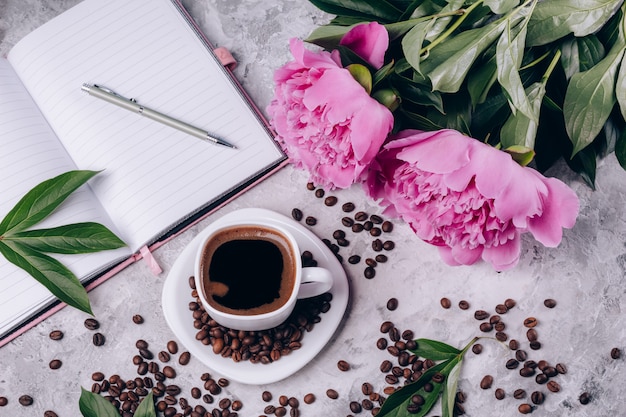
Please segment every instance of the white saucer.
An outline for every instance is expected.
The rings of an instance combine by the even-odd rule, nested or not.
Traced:
[[[264,384],[278,381],[291,375],[302,368],[316,356],[331,338],[341,321],[347,307],[349,294],[349,287],[346,273],[335,256],[319,238],[306,228],[290,218],[266,209],[248,208],[229,213],[214,222],[196,236],[183,251],[175,262],[164,283],[162,298],[162,304],[164,315],[169,326],[179,340],[193,356],[197,358],[212,370],[231,380],[247,384]],[[269,364],[254,364],[247,361],[235,362],[231,359],[214,354],[210,346],[204,345],[195,339],[196,330],[193,325],[193,320],[188,305],[192,298],[188,280],[194,273],[195,254],[201,241],[217,227],[221,224],[235,220],[253,219],[261,218],[285,227],[294,235],[301,249],[310,251],[319,265],[330,270],[334,279],[333,288],[329,291],[333,296],[330,310],[322,315],[321,320],[310,333],[304,335],[301,348],[278,360]]]

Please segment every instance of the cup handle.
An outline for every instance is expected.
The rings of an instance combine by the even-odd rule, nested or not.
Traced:
[[[333,284],[333,278],[329,270],[319,267],[306,267],[302,269],[302,275],[301,282],[297,297],[299,299],[312,297],[323,294],[331,289]]]

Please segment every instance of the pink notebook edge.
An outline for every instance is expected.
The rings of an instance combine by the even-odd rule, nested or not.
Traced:
[[[235,76],[233,71],[237,63],[229,51],[223,47],[215,48],[206,36],[197,23],[189,13],[180,0],[171,0],[200,38],[214,54],[221,63],[231,79],[259,119],[275,137],[275,133],[271,128],[269,122]],[[262,182],[288,164],[290,162],[285,158],[262,175],[246,185],[228,198],[206,212],[176,232],[150,245],[147,250],[151,253],[199,223],[250,189]],[[0,348],[8,344],[29,330],[35,327],[65,307],[66,303],[58,301],[55,304],[29,319],[22,325],[18,326],[0,339]],[[89,292],[133,264],[143,259],[141,252],[136,252],[128,258],[112,267],[85,286],[86,290]]]

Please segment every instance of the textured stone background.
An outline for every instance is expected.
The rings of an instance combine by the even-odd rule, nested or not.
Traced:
[[[525,342],[521,321],[528,316],[537,316],[542,350],[531,353],[531,359],[566,363],[570,372],[558,378],[563,391],[551,395],[532,415],[604,416],[620,415],[626,403],[624,398],[626,362],[609,358],[611,347],[626,348],[626,283],[626,222],[625,205],[626,175],[611,156],[600,164],[596,191],[592,191],[563,168],[552,171],[575,189],[581,200],[581,211],[576,227],[565,232],[561,247],[547,250],[529,238],[524,239],[522,259],[516,270],[497,274],[488,265],[454,268],[443,265],[434,249],[417,240],[406,226],[398,222],[392,236],[397,245],[388,263],[378,267],[375,279],[364,280],[361,265],[344,264],[350,279],[351,299],[343,322],[326,348],[306,367],[287,380],[261,387],[232,383],[226,393],[245,402],[240,416],[261,415],[265,404],[260,400],[262,390],[301,398],[310,391],[319,397],[313,405],[301,406],[302,416],[349,415],[348,401],[361,400],[360,385],[369,380],[380,392],[386,384],[377,366],[389,355],[375,348],[381,321],[390,319],[401,329],[413,329],[417,337],[435,338],[460,347],[480,332],[471,312],[475,309],[491,310],[506,298],[517,299],[517,307],[506,316],[509,334]],[[319,237],[330,237],[340,224],[342,213],[337,207],[329,208],[305,189],[307,175],[288,166],[258,187],[157,251],[155,255],[165,272],[154,278],[143,264],[134,265],[89,294],[108,343],[98,349],[91,344],[91,333],[83,327],[84,314],[67,308],[0,350],[0,396],[9,397],[9,405],[0,409],[0,416],[40,416],[49,408],[64,416],[77,416],[80,386],[91,387],[91,372],[118,373],[127,379],[136,376],[131,360],[136,351],[133,344],[139,337],[148,340],[156,353],[174,336],[166,324],[160,306],[161,288],[168,271],[186,244],[215,218],[241,207],[264,207],[288,215],[294,206],[320,219],[313,230]],[[304,0],[183,0],[214,45],[228,47],[240,62],[235,74],[262,110],[271,100],[273,70],[289,59],[288,38],[307,36],[313,28],[329,19]],[[515,388],[547,390],[503,367],[511,352],[492,340],[483,340],[484,352],[479,356],[468,354],[459,387],[468,394],[466,409],[469,416],[516,415],[519,402],[511,397]],[[73,0],[0,0],[0,54],[5,55],[21,37],[79,1]],[[199,384],[199,374],[209,370],[195,358],[188,367],[179,369],[178,383],[186,389]],[[355,187],[334,193],[343,202],[354,201],[358,207],[372,213],[381,212],[375,204],[365,199],[361,190]],[[479,381],[487,372],[495,377],[494,387],[503,387],[508,393],[505,401],[496,401],[492,390],[484,391],[478,388]],[[470,311],[443,310],[438,303],[444,295],[455,303],[464,298],[472,303]],[[368,238],[355,235],[344,254],[367,253]],[[47,335],[52,329],[61,329],[67,334],[61,342],[51,342]],[[16,399],[24,393],[35,397],[34,406],[23,408]],[[340,358],[353,364],[349,373],[340,373],[335,365]],[[592,403],[583,407],[576,399],[585,390],[593,395]],[[390,296],[399,298],[399,308],[392,313],[384,307]],[[325,389],[333,387],[341,394],[334,402],[324,397]],[[52,358],[64,360],[62,368],[53,372],[47,365]],[[137,312],[146,318],[146,324],[136,327],[130,319]],[[558,300],[558,306],[550,311],[541,304],[548,297]]]

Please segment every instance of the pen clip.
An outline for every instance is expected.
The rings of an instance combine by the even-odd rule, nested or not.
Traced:
[[[101,85],[95,84],[92,86],[101,90],[107,93],[121,98],[130,102],[137,103],[137,101],[133,98],[127,98],[117,93],[111,89]]]

